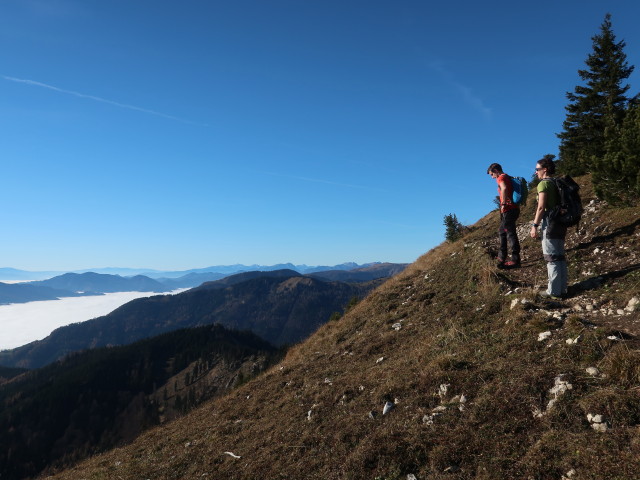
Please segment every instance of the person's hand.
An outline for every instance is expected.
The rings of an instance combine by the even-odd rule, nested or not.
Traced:
[[[533,226],[531,226],[530,234],[531,238],[537,238],[538,234],[537,233],[537,228]]]

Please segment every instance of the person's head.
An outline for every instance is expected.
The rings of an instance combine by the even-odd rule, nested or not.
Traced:
[[[538,161],[536,165],[536,175],[540,178],[544,178],[545,176],[549,176],[555,174],[555,165],[554,161],[550,158],[545,157]]]
[[[503,171],[501,165],[497,163],[493,163],[488,167],[487,171],[487,175],[488,173],[492,178],[496,178],[503,173]]]

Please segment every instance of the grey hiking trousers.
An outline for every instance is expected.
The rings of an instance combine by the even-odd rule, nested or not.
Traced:
[[[546,216],[542,221],[541,225],[543,257],[547,263],[548,283],[547,294],[555,296],[561,296],[567,293],[568,285],[568,272],[565,251],[565,245],[566,227],[554,225],[550,225]]]

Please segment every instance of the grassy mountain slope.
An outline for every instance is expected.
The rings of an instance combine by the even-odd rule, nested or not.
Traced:
[[[499,214],[493,212],[475,224],[462,240],[434,248],[400,274],[385,283],[339,320],[327,323],[303,343],[291,349],[281,364],[226,396],[207,403],[185,417],[147,433],[127,447],[111,451],[52,477],[59,480],[220,478],[237,479],[404,479],[411,473],[418,479],[639,479],[640,463],[640,346],[636,337],[640,311],[628,303],[639,295],[640,209],[612,210],[596,202],[589,207],[579,233],[572,232],[567,242],[571,277],[576,283],[574,298],[559,302],[544,301],[536,293],[547,281],[539,241],[523,240],[523,269],[511,271],[496,270],[492,257]],[[532,201],[520,219],[527,223],[532,217]],[[588,205],[592,191],[585,185],[582,197]],[[386,403],[393,407],[386,415],[381,414]]]

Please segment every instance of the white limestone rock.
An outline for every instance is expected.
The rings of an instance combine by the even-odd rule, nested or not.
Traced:
[[[603,415],[599,414],[591,414],[587,414],[587,419],[591,425],[592,429],[597,432],[602,433],[606,432],[609,428],[605,419]]]
[[[629,312],[633,312],[637,309],[639,304],[640,304],[640,298],[636,296],[633,296],[629,301],[625,308],[625,311]]]
[[[538,341],[542,341],[546,340],[551,337],[552,333],[551,331],[547,331],[540,333],[538,336]]]
[[[573,388],[573,385],[566,380],[564,375],[558,375],[554,380],[554,386],[548,392],[556,398],[557,398]]]
[[[578,336],[572,339],[573,338],[570,338],[566,340],[566,344],[570,345],[574,345],[578,343],[581,339],[582,337],[583,336],[579,335]]]
[[[385,415],[391,411],[394,407],[395,406],[393,402],[387,401],[383,407],[383,412],[382,410],[383,415]]]
[[[438,395],[441,399],[443,399],[446,397],[450,384],[442,384],[439,386]]]
[[[587,373],[592,376],[598,376],[600,373],[599,369],[595,367],[589,367],[587,368],[586,369],[586,373]]]

